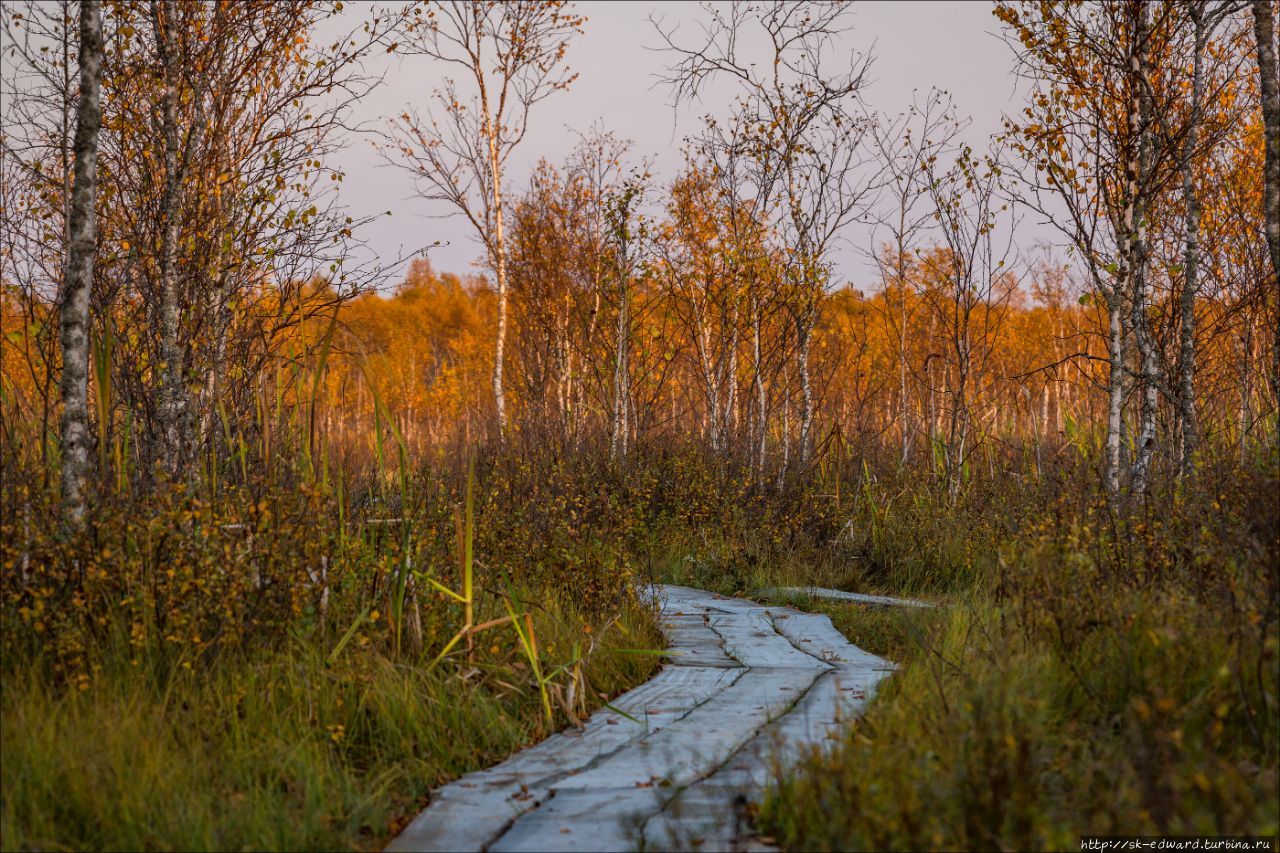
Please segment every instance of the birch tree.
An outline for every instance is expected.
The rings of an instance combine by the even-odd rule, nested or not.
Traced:
[[[613,398],[610,417],[610,434],[609,451],[610,459],[615,461],[627,455],[632,427],[630,414],[633,406],[631,383],[632,377],[631,359],[634,318],[632,308],[634,279],[646,253],[645,248],[649,235],[646,220],[636,212],[645,190],[645,181],[642,175],[634,175],[609,194],[606,201],[607,238],[616,303],[616,325],[614,345]]]
[[[469,222],[483,246],[497,286],[497,310],[492,384],[499,439],[506,434],[507,416],[504,376],[508,315],[507,241],[504,231],[504,182],[508,160],[527,134],[531,108],[553,94],[569,87],[576,77],[564,60],[570,37],[581,30],[584,19],[573,14],[569,3],[448,0],[415,6],[397,41],[389,47],[407,55],[427,57],[459,78],[448,76],[432,94],[433,106],[423,112],[411,106],[389,125],[388,143],[382,148],[387,161],[413,175],[422,198],[446,203]]]
[[[90,339],[111,353],[95,363],[101,372],[93,422],[101,470],[131,466],[147,473],[159,464],[177,475],[198,447],[226,459],[224,423],[250,417],[267,362],[277,357],[285,331],[316,311],[324,312],[377,276],[376,264],[346,264],[356,229],[367,219],[348,217],[336,198],[343,174],[327,164],[350,126],[350,106],[375,83],[360,70],[371,46],[380,42],[394,19],[377,15],[355,24],[336,41],[317,45],[313,26],[338,12],[337,5],[307,0],[257,0],[235,3],[109,3],[104,23],[96,216],[99,250],[93,268]],[[6,193],[22,205],[0,210],[4,243],[17,253],[4,266],[5,280],[21,287],[23,308],[35,319],[63,291],[72,179],[72,122],[78,96],[74,52],[78,4],[6,3],[3,70],[4,132],[0,137]],[[40,375],[58,377],[58,323],[52,322],[23,350]],[[39,388],[46,419],[58,411],[56,381],[51,391]],[[323,275],[330,284],[318,291],[310,284]],[[168,453],[172,438],[184,453]],[[165,331],[162,316],[178,320]]]
[[[181,470],[188,453],[188,437],[186,389],[183,377],[183,356],[179,344],[179,328],[182,292],[179,284],[178,247],[180,237],[183,170],[189,158],[180,155],[180,148],[189,151],[197,142],[201,118],[196,115],[184,130],[179,124],[179,99],[184,77],[178,30],[181,25],[179,4],[173,0],[151,1],[150,12],[162,87],[160,105],[164,184],[158,214],[161,232],[159,266],[160,282],[159,326],[160,382],[158,415],[162,441],[161,459],[171,474]]]
[[[735,258],[742,256],[747,247],[737,242],[742,230],[730,224],[738,215],[715,182],[712,168],[690,157],[686,170],[673,184],[669,192],[665,229],[659,245],[662,276],[673,314],[677,317],[687,343],[681,353],[699,397],[703,435],[714,454],[725,454],[729,451],[731,423],[737,395],[737,361],[741,287],[734,270]]]
[[[74,526],[83,525],[91,440],[87,394],[89,350],[89,311],[97,237],[95,208],[97,184],[98,137],[101,124],[100,96],[103,55],[101,8],[99,0],[82,0],[80,11],[79,57],[80,87],[73,151],[74,173],[68,217],[69,241],[64,285],[60,309],[60,337],[63,361],[61,383],[63,406],[61,429],[62,458],[61,485],[66,519]]]
[[[912,445],[911,411],[909,390],[908,337],[911,318],[909,275],[914,258],[933,221],[933,212],[924,204],[930,189],[924,166],[932,163],[941,151],[949,150],[964,125],[958,120],[949,96],[936,88],[893,120],[877,114],[868,123],[868,139],[881,172],[875,198],[871,206],[873,227],[872,244],[866,251],[878,272],[886,297],[875,305],[884,307],[883,316],[897,344],[898,376],[898,426],[901,432],[901,464],[909,462]]]
[[[1064,235],[1107,309],[1108,409],[1103,475],[1109,492],[1118,496],[1123,483],[1124,403],[1131,384],[1139,391],[1137,425],[1128,483],[1134,492],[1146,491],[1157,442],[1157,417],[1161,394],[1170,394],[1162,354],[1152,330],[1149,299],[1152,219],[1161,215],[1168,190],[1180,181],[1180,164],[1188,126],[1169,57],[1178,18],[1173,3],[1128,2],[1093,5],[1047,3],[1035,6],[1000,2],[995,12],[1012,32],[1021,70],[1035,87],[1021,117],[1006,119],[1007,133],[1028,168],[1023,174],[1021,201]],[[1127,363],[1129,346],[1136,351],[1134,366]]]
[[[1238,9],[1238,3],[1189,0],[1184,9],[1190,37],[1191,72],[1180,166],[1181,171],[1183,211],[1183,278],[1178,300],[1177,405],[1176,430],[1178,472],[1184,475],[1191,470],[1199,440],[1196,406],[1196,302],[1201,286],[1201,226],[1202,208],[1201,191],[1198,181],[1204,159],[1228,135],[1230,121],[1208,122],[1209,105],[1220,101],[1223,92],[1238,71],[1238,51],[1220,50],[1211,55],[1209,49],[1215,33]]]
[[[814,327],[832,268],[832,254],[842,231],[863,209],[868,188],[862,170],[862,139],[866,125],[854,109],[871,59],[840,44],[850,31],[851,7],[838,3],[792,3],[777,1],[760,4],[734,2],[726,8],[704,3],[703,35],[691,41],[655,22],[666,48],[676,60],[665,80],[680,103],[700,98],[715,80],[734,84],[739,95],[735,108],[751,134],[750,149],[758,164],[758,191],[778,194],[776,229],[783,235],[786,281],[779,283],[794,325],[796,365],[801,395],[799,457],[804,464],[812,451],[815,394],[810,360]],[[844,53],[846,61],[831,59],[834,52]]]
[[[1264,191],[1264,225],[1274,279],[1271,291],[1276,294],[1276,316],[1274,320],[1273,339],[1272,389],[1274,398],[1280,405],[1280,57],[1277,48],[1276,5],[1274,0],[1253,0],[1252,10],[1262,103],[1263,123],[1265,132]]]
[[[16,284],[17,300],[5,293],[4,308],[21,308],[25,327],[37,333],[24,336],[21,349],[11,339],[1,352],[7,367],[17,362],[19,352],[32,393],[29,419],[39,425],[34,443],[38,447],[44,486],[55,469],[49,462],[60,427],[60,345],[58,324],[48,322],[47,303],[57,302],[65,284],[69,214],[74,165],[73,151],[78,69],[75,57],[80,22],[69,4],[28,5],[20,10],[6,6],[0,28],[3,56],[0,62],[0,125],[0,238],[0,263],[4,268],[5,285]]]
[[[134,407],[133,422],[147,427],[148,466],[159,462],[173,477],[191,473],[197,449],[218,456],[227,431],[216,420],[251,413],[266,365],[278,355],[279,332],[329,310],[378,276],[378,270],[348,263],[356,229],[370,220],[348,217],[336,194],[344,175],[328,159],[346,141],[351,105],[377,83],[362,72],[363,60],[395,22],[395,17],[374,15],[328,44],[316,42],[312,28],[338,11],[314,0],[197,4],[157,0],[151,4],[116,7],[116,26],[133,34],[114,53],[106,92],[112,120],[104,164],[110,171],[110,236],[118,248],[102,282],[118,328],[145,328],[149,333],[118,341],[114,370],[121,393]]]
[[[920,165],[943,248],[921,259],[931,284],[922,294],[945,343],[943,389],[947,401],[945,439],[940,441],[944,459],[944,474],[952,499],[958,494],[970,456],[979,444],[982,429],[974,410],[976,401],[990,399],[989,370],[1005,307],[1018,285],[1012,269],[1015,254],[1012,241],[1016,223],[1006,220],[1007,205],[1001,203],[1001,150],[979,159],[968,145],[961,145],[958,151],[938,150],[925,156]],[[954,155],[952,164],[940,160],[938,155]]]

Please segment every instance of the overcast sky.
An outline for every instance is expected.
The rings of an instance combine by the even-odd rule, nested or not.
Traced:
[[[653,157],[657,178],[668,179],[680,165],[680,141],[697,126],[701,113],[721,111],[722,104],[707,101],[701,108],[672,111],[669,94],[654,78],[671,60],[656,48],[660,41],[648,17],[691,27],[703,10],[694,2],[579,2],[576,8],[588,17],[584,32],[572,41],[567,61],[581,75],[572,88],[536,105],[528,135],[514,156],[506,182],[515,191],[525,185],[532,166],[542,157],[560,163],[576,143],[575,131],[586,130],[595,122],[633,142],[636,158]],[[914,91],[936,86],[949,89],[960,112],[974,119],[966,138],[980,151],[990,134],[999,131],[1002,114],[1017,109],[1019,98],[1010,49],[999,39],[991,2],[867,2],[854,2],[854,28],[843,40],[849,51],[870,52],[874,58],[865,98],[871,108],[895,114],[910,104]],[[394,210],[364,234],[372,251],[387,260],[437,240],[448,243],[428,253],[436,270],[471,271],[481,251],[464,220],[433,218],[449,211],[446,205],[414,197],[405,175],[384,165],[367,140],[354,139],[338,161],[347,174],[341,198],[355,215]],[[385,84],[358,105],[358,119],[380,124],[383,116],[398,115],[408,103],[423,106],[443,70],[426,58],[387,56],[384,61]],[[840,254],[840,278],[867,287],[865,266],[851,247]],[[350,3],[336,26],[349,25],[369,12],[361,3]],[[847,236],[852,245],[866,245],[871,235],[855,226]]]

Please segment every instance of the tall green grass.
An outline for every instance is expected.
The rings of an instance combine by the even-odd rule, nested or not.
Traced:
[[[1011,500],[1000,508],[1016,524],[984,542],[995,562],[985,581],[949,598],[936,616],[850,613],[837,622],[852,638],[907,665],[886,682],[865,718],[853,724],[838,747],[809,754],[795,770],[781,773],[761,812],[761,829],[787,850],[1078,849],[1081,835],[1276,835],[1280,822],[1280,692],[1277,686],[1277,599],[1280,556],[1274,467],[1210,469],[1118,514],[1088,485],[1066,480],[1028,505]],[[946,522],[937,522],[917,540],[927,545]]]
[[[528,665],[514,643],[498,641],[478,654],[472,669],[430,667],[428,658],[393,660],[374,640],[380,625],[365,623],[341,656],[301,638],[194,670],[180,665],[160,674],[129,665],[129,645],[104,657],[106,664],[85,691],[69,691],[35,667],[6,668],[0,706],[0,734],[5,752],[0,767],[0,849],[375,849],[424,803],[430,787],[489,764],[545,735],[548,727],[539,689],[528,680]],[[586,665],[587,708],[646,677],[652,662],[640,656],[610,653],[607,646],[656,643],[648,614],[629,608]],[[563,604],[545,601],[536,621],[543,641],[542,658],[554,666],[568,661],[579,633],[581,615]]]

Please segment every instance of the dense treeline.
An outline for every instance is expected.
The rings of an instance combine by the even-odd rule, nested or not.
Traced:
[[[340,173],[329,166],[349,102],[361,93],[364,54],[414,16],[386,17],[326,47],[307,35],[331,8],[302,4],[108,7],[90,327],[93,369],[86,426],[101,458],[98,479],[117,482],[126,466],[148,483],[157,462],[172,474],[230,465],[235,431],[274,398],[310,405],[310,430],[345,441],[385,415],[415,450],[497,438],[499,426],[532,445],[605,448],[617,459],[639,445],[690,440],[763,471],[789,469],[835,438],[897,446],[903,460],[932,459],[951,483],[976,453],[1066,441],[1101,442],[1109,486],[1148,484],[1150,466],[1186,472],[1199,452],[1246,454],[1275,442],[1277,302],[1264,213],[1265,131],[1251,17],[1213,4],[997,10],[1035,83],[1031,105],[983,155],[958,141],[964,125],[939,91],[895,118],[857,107],[862,58],[841,79],[842,97],[804,103],[825,70],[802,58],[776,90],[749,82],[735,114],[688,140],[686,171],[662,186],[619,139],[595,130],[563,164],[542,163],[524,188],[486,199],[476,226],[502,257],[501,277],[437,278],[420,259],[389,299],[365,291],[378,277],[342,266],[357,227],[333,205]],[[60,408],[57,304],[72,180],[73,6],[10,14],[10,116],[6,131],[5,418],[9,464],[53,461]],[[841,31],[841,9],[803,20],[781,9],[720,19],[722,34],[754,27],[793,35],[792,45],[821,46]],[[880,223],[865,251],[871,265],[847,284],[836,278],[833,239],[855,214]],[[1069,252],[1017,249],[1018,210],[1051,216]],[[735,67],[737,57],[680,51],[672,85],[685,88]],[[776,130],[804,106],[840,133]],[[860,154],[839,174],[800,161],[841,156],[852,145]],[[503,373],[510,398],[500,417],[483,379]],[[492,346],[501,315],[504,356]],[[578,22],[555,19],[557,39]],[[416,128],[423,151],[441,151]]]

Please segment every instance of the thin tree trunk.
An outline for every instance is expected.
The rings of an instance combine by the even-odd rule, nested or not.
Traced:
[[[629,367],[628,363],[629,333],[628,301],[629,297],[626,272],[620,266],[618,273],[619,308],[616,335],[615,368],[614,373],[614,394],[610,442],[610,458],[616,460],[626,454],[627,410]]]
[[[738,330],[737,326],[738,320],[736,307],[730,314],[730,333],[727,372],[727,384],[725,408],[723,419],[724,444],[726,452],[730,444],[730,437],[737,432],[738,420],[737,415],[738,399],[737,390]]]
[[[711,338],[709,320],[705,307],[695,302],[693,309],[696,315],[694,341],[698,353],[702,376],[705,407],[703,414],[703,430],[705,439],[710,443],[713,453],[718,454],[720,450],[717,417],[719,409],[719,386],[711,352]]]
[[[812,432],[814,413],[814,399],[809,361],[814,309],[806,307],[805,313],[797,329],[797,357],[801,388],[802,404],[798,456],[801,464],[807,463],[811,454]]]
[[[1264,178],[1264,217],[1265,231],[1273,272],[1272,293],[1280,289],[1280,70],[1275,43],[1275,12],[1272,0],[1253,0],[1252,6],[1259,69],[1265,145]],[[1277,314],[1273,321],[1273,360],[1271,382],[1274,400],[1280,401],[1280,296],[1277,297]]]
[[[755,374],[754,380],[757,400],[756,468],[757,472],[762,471],[765,463],[767,432],[767,418],[766,407],[767,403],[763,378],[763,370],[761,350],[761,331],[762,319],[758,298],[753,307],[753,355]]]
[[[559,371],[557,397],[562,447],[568,447],[572,440],[570,427],[573,405],[573,377],[574,355],[569,333],[572,310],[571,297],[567,291],[564,296],[563,312],[559,322],[559,336],[558,353]]]
[[[1145,221],[1148,203],[1144,187],[1150,175],[1154,141],[1150,130],[1153,114],[1150,94],[1146,83],[1149,24],[1147,5],[1142,2],[1135,4],[1135,27],[1130,69],[1132,88],[1129,122],[1131,143],[1135,150],[1128,164],[1128,201],[1125,220],[1126,264],[1131,293],[1131,322],[1139,357],[1139,371],[1142,399],[1139,415],[1139,426],[1131,477],[1131,490],[1136,493],[1146,493],[1150,482],[1150,470],[1156,446],[1156,418],[1158,413],[1159,355],[1152,337],[1147,307],[1147,278],[1148,252]]]
[[[496,150],[490,142],[495,154],[493,167],[495,220],[494,239],[495,270],[497,281],[497,322],[493,384],[499,442],[505,439],[507,423],[503,376],[508,315],[508,289],[499,170],[496,161]]]
[[[593,268],[593,279],[592,283],[593,297],[592,307],[589,316],[584,341],[584,365],[588,359],[586,353],[591,353],[595,339],[595,331],[599,315],[601,300],[601,292],[600,275],[597,266]],[[574,449],[578,451],[581,447],[584,429],[582,425],[587,407],[587,384],[585,380],[580,379],[577,383],[578,397],[574,412]]]
[[[1140,366],[1140,379],[1142,394],[1131,486],[1134,493],[1142,493],[1148,490],[1150,483],[1150,472],[1157,441],[1156,423],[1159,403],[1159,372],[1156,360],[1158,355],[1155,345],[1151,339],[1145,295],[1146,285],[1146,275],[1142,274],[1135,276],[1133,313],[1135,337],[1138,346]]]
[[[778,480],[779,484],[783,483],[785,475],[790,463],[791,447],[790,419],[791,411],[791,397],[790,388],[786,388],[783,414],[782,435],[783,444],[782,451],[782,463],[779,471]]]
[[[901,268],[901,260],[899,260],[898,282],[900,290],[902,311],[900,321],[898,340],[899,350],[900,424],[902,441],[901,456],[901,463],[904,467],[909,462],[911,446],[911,433],[909,423],[909,403],[907,377],[907,351],[906,347],[907,325],[907,301],[905,275]]]
[[[61,383],[63,410],[61,429],[62,455],[61,486],[65,517],[72,526],[79,527],[84,523],[86,481],[89,464],[90,435],[87,390],[89,347],[89,311],[96,245],[96,220],[95,216],[98,136],[101,124],[100,86],[103,51],[100,0],[82,0],[80,11],[80,91],[74,143],[75,166],[69,220],[69,247],[60,315],[60,338],[63,360]]]
[[[179,473],[185,461],[183,434],[185,388],[182,375],[182,356],[178,341],[180,316],[180,291],[177,266],[177,252],[180,235],[179,197],[180,193],[178,108],[177,5],[173,0],[164,0],[164,24],[161,23],[160,4],[153,0],[151,10],[157,49],[163,73],[162,118],[162,135],[165,182],[159,214],[162,229],[160,260],[161,291],[159,307],[160,337],[159,353],[161,365],[158,416],[162,440],[162,463],[171,475]]]
[[[62,0],[61,8],[64,25],[62,32],[62,93],[63,101],[60,112],[61,124],[59,141],[60,169],[62,185],[63,219],[63,237],[68,250],[71,242],[71,206],[73,202],[74,160],[73,117],[78,109],[78,103],[72,103],[75,92],[74,75],[80,70],[71,62],[72,36],[69,24],[71,19],[71,0]]]
[[[1240,462],[1243,466],[1247,458],[1248,441],[1252,428],[1252,417],[1250,371],[1253,330],[1253,321],[1251,317],[1246,321],[1242,341],[1242,353],[1240,373],[1240,393],[1238,453]]]
[[[1055,433],[1061,435],[1064,429],[1064,406],[1070,399],[1070,382],[1065,382],[1058,375],[1059,368],[1055,368],[1054,379],[1055,425]],[[1053,343],[1055,362],[1060,357],[1059,350],[1059,342],[1065,338],[1062,320],[1060,314],[1057,323],[1057,335]],[[1068,387],[1064,390],[1064,384]]]
[[[1124,382],[1124,333],[1122,295],[1118,287],[1116,292],[1108,297],[1109,328],[1108,345],[1109,367],[1107,382],[1108,402],[1107,429],[1105,443],[1105,470],[1104,475],[1107,491],[1114,498],[1119,494],[1122,463],[1121,452],[1123,428]]]
[[[493,381],[496,421],[499,443],[506,441],[507,423],[503,375],[508,314],[508,293],[502,193],[502,163],[499,155],[498,136],[501,130],[492,114],[484,74],[477,56],[477,67],[473,69],[479,89],[480,105],[483,115],[483,131],[488,151],[488,164],[492,190],[490,200],[492,206],[493,232],[488,237],[497,282],[497,307],[495,353]],[[483,3],[473,5],[477,34],[484,31],[480,22],[484,13]]]
[[[1044,442],[1048,439],[1050,432],[1050,384],[1047,380],[1042,387],[1041,402],[1041,415],[1039,424],[1037,426],[1036,431],[1040,437],[1040,442]]]
[[[956,365],[956,381],[950,396],[952,402],[948,432],[947,463],[947,475],[949,492],[953,498],[958,494],[969,429],[969,402],[967,392],[968,378],[971,366],[970,352],[971,348],[968,338],[969,311],[957,312]]]
[[[1185,229],[1184,278],[1179,308],[1181,319],[1179,334],[1178,453],[1179,475],[1190,474],[1198,442],[1194,380],[1196,367],[1195,338],[1195,306],[1200,258],[1199,233],[1201,211],[1194,178],[1194,160],[1198,146],[1204,83],[1203,78],[1203,56],[1206,38],[1203,2],[1192,2],[1188,8],[1194,25],[1194,49],[1190,117],[1182,165],[1183,190],[1185,209]]]
[[[220,456],[219,447],[221,431],[218,427],[219,411],[222,392],[221,378],[224,370],[228,335],[230,331],[230,313],[224,297],[226,288],[228,243],[225,239],[219,241],[219,247],[216,257],[216,267],[213,274],[215,285],[209,296],[209,304],[207,309],[214,318],[214,333],[212,361],[206,377],[207,411],[201,442],[208,450],[210,465],[216,468]],[[220,187],[215,187],[215,207],[219,229],[227,229]]]
[[[931,461],[936,460],[936,455],[940,417],[937,402],[937,389],[934,377],[935,371],[934,367],[935,359],[933,353],[929,352],[925,359],[924,369],[925,375],[925,381],[928,387],[928,397],[927,402],[922,400],[922,405],[927,422],[926,426],[927,438],[929,445],[929,457]],[[937,311],[929,311],[929,326],[926,352],[934,346],[937,321]]]

